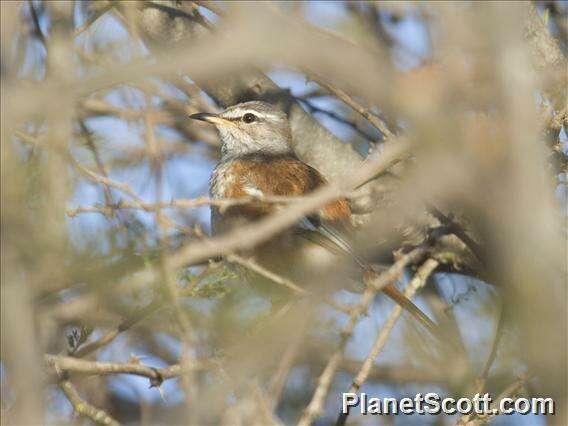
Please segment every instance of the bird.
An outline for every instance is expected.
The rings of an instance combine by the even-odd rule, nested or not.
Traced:
[[[190,115],[191,119],[207,122],[215,126],[221,138],[221,158],[212,173],[210,181],[210,196],[214,199],[226,199],[253,198],[253,202],[234,205],[224,209],[211,205],[211,226],[213,235],[223,233],[242,225],[253,222],[274,212],[280,207],[274,203],[262,201],[262,197],[292,197],[305,196],[327,184],[327,180],[318,170],[299,159],[292,147],[292,133],[287,114],[277,106],[261,101],[249,101],[230,106],[218,114],[205,112]],[[332,281],[336,275],[338,265],[353,264],[360,272],[359,276],[373,271],[372,266],[355,252],[349,239],[352,212],[347,199],[341,198],[325,205],[291,229],[283,232],[255,249],[251,254],[257,263],[266,269],[302,285],[308,285],[312,282]],[[405,309],[431,332],[437,327],[430,318],[402,293],[393,283],[381,289],[385,294]]]

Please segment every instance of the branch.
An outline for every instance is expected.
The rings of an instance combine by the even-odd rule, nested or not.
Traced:
[[[308,109],[310,113],[318,113],[326,115],[334,120],[346,125],[350,127],[362,137],[367,140],[371,142],[375,142],[376,138],[369,134],[365,129],[361,127],[359,123],[355,121],[351,121],[332,111],[317,106],[307,99],[302,99],[295,97],[301,103],[305,105]]]
[[[103,375],[130,374],[145,377],[149,379],[152,386],[158,386],[165,380],[178,377],[186,372],[179,364],[175,364],[168,367],[160,368],[151,367],[135,362],[121,363],[101,362],[84,360],[72,357],[47,354],[43,356],[46,365],[57,373],[64,372],[78,373],[90,375]],[[205,368],[205,364],[200,363],[189,366],[191,371],[202,370]]]
[[[494,339],[488,356],[486,360],[482,371],[475,382],[473,390],[470,394],[474,395],[483,393],[484,388],[485,388],[488,376],[497,354],[498,347],[502,337],[505,318],[504,317],[504,307],[502,301],[498,316],[498,320]],[[474,422],[475,418],[479,416],[475,413],[470,413],[472,414],[462,416],[456,425],[466,425]]]
[[[244,205],[261,202],[275,204],[288,204],[301,201],[304,197],[272,196],[249,196],[247,197],[237,198],[215,199],[206,197],[202,197],[193,199],[173,199],[169,201],[152,203],[147,203],[142,201],[134,203],[123,201],[113,204],[89,206],[81,206],[66,212],[68,216],[72,217],[82,213],[99,213],[107,215],[111,213],[115,210],[123,209],[134,210],[142,210],[148,212],[156,211],[160,209],[171,208],[181,208],[185,209],[206,206],[216,206],[223,210],[230,207]],[[90,175],[94,181],[107,185],[115,187],[122,187],[123,184],[109,180],[101,181]]]
[[[298,423],[301,426],[310,426],[322,411],[324,403],[329,391],[336,372],[340,366],[343,359],[343,352],[348,341],[352,334],[360,316],[367,311],[377,292],[386,285],[395,281],[401,276],[402,272],[406,266],[419,260],[426,254],[426,247],[418,247],[403,256],[387,270],[381,274],[373,281],[374,287],[368,286],[361,299],[361,301],[353,310],[347,323],[341,331],[341,342],[339,346],[329,359],[329,360],[318,380],[316,389],[310,402],[304,411]]]
[[[109,11],[113,8],[113,4],[109,0],[108,4],[100,4],[104,2],[99,1],[94,3],[99,3],[95,8],[92,14],[81,26],[77,27],[74,31],[74,37],[78,36],[88,29],[92,24]]]
[[[396,305],[391,311],[383,327],[377,336],[372,348],[352,382],[352,384],[348,392],[354,393],[358,391],[368,378],[371,372],[376,359],[384,347],[398,319],[403,311],[402,306]],[[439,264],[439,262],[433,259],[428,259],[417,271],[414,277],[406,288],[404,294],[410,300],[418,290],[426,284],[428,277],[432,274]],[[349,413],[341,411],[336,423],[337,426],[343,426],[347,419]]]
[[[250,259],[246,259],[233,253],[227,256],[227,261],[237,264],[250,270],[272,281],[277,284],[287,288],[297,294],[303,296],[308,296],[315,297],[314,293],[307,290],[299,286],[292,281],[273,272],[267,269]],[[326,295],[322,296],[325,303],[341,312],[350,314],[352,309],[337,302]]]
[[[83,399],[82,399],[74,385],[70,381],[66,380],[61,382],[59,385],[73,407],[75,412],[80,415],[87,417],[92,420],[96,424],[110,426],[118,426],[121,424],[103,410],[96,408]]]
[[[33,27],[33,32],[34,34],[47,50],[47,42],[42,30],[39,22],[39,18],[35,7],[32,1],[28,1],[28,5],[32,19]]]
[[[518,379],[509,385],[506,389],[502,391],[500,395],[496,398],[495,402],[499,407],[499,402],[504,398],[514,398],[523,390],[524,386],[528,379],[528,375],[521,375]],[[500,414],[498,411],[497,413],[485,414],[473,417],[465,416],[461,417],[456,424],[456,426],[480,426],[487,423],[494,417]]]
[[[330,93],[342,101],[362,116],[383,135],[384,139],[389,139],[393,137],[393,133],[389,129],[386,123],[368,109],[363,106],[352,97],[344,91],[328,83],[313,72],[308,72],[308,77]]]

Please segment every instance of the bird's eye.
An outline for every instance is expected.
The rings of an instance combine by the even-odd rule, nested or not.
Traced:
[[[255,121],[256,121],[257,117],[254,114],[250,113],[246,113],[245,115],[244,113],[242,120],[246,123],[251,123]]]

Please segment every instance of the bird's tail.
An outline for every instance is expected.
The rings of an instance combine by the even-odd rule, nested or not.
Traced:
[[[435,323],[417,306],[397,288],[394,284],[390,283],[381,289],[387,296],[409,313],[434,337],[443,345],[452,348],[455,352],[465,353],[465,349],[461,340],[457,340],[450,337],[445,334],[439,325]],[[368,261],[359,256],[353,249],[351,244],[344,236],[343,232],[328,224],[320,224],[317,229],[318,233],[322,238],[317,239],[318,243],[323,245],[333,251],[341,252],[350,256],[359,266],[363,272],[364,277],[371,280],[378,276],[379,272],[375,271]]]
[[[439,331],[438,326],[419,308],[408,298],[392,283],[384,287],[382,290],[386,295],[408,312],[418,321],[434,335],[438,335]]]
[[[436,336],[440,336],[440,331],[438,326],[418,307],[398,289],[395,285],[391,283],[384,287],[382,290],[386,295],[408,312],[431,333]],[[319,232],[332,241],[344,252],[354,259],[357,264],[367,273],[376,275],[377,274],[366,260],[357,255],[348,241],[347,242],[343,235],[332,227],[323,224],[318,228]]]

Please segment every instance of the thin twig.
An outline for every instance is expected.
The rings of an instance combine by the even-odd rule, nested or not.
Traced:
[[[79,415],[85,416],[91,420],[96,424],[110,426],[118,426],[121,424],[103,410],[95,407],[83,399],[73,384],[67,380],[63,380],[59,385],[73,407],[74,411]]]
[[[505,398],[514,398],[523,388],[529,377],[528,375],[523,374],[519,378],[504,389],[495,401],[498,407],[500,401]],[[467,416],[462,417],[457,421],[456,426],[480,426],[487,423],[494,417],[500,414],[498,410],[496,413],[489,413],[478,416],[474,418],[470,418]]]
[[[395,281],[401,276],[402,272],[406,266],[419,260],[426,254],[427,249],[424,247],[417,247],[397,260],[393,265],[375,279],[373,287],[369,286],[365,291],[360,302],[353,310],[347,323],[341,330],[341,342],[339,346],[330,358],[318,380],[316,389],[310,402],[304,411],[298,423],[301,426],[309,426],[321,413],[332,382],[336,372],[342,362],[344,349],[361,315],[365,313],[374,299],[376,293],[386,285]]]
[[[123,330],[119,327],[118,327],[109,331],[100,338],[95,341],[89,343],[79,349],[73,353],[73,355],[80,358],[101,348],[107,345],[113,341]]]
[[[180,289],[172,273],[172,269],[169,264],[166,248],[170,246],[165,223],[165,218],[160,207],[156,211],[156,222],[158,230],[158,243],[161,248],[159,256],[159,269],[169,300],[173,306],[179,328],[182,345],[182,350],[180,356],[180,363],[186,370],[191,365],[194,351],[196,347],[193,326],[180,301]],[[148,111],[143,118],[146,129],[145,137],[149,150],[153,154],[151,158],[155,176],[156,203],[160,204],[162,197],[164,161],[162,145],[155,137],[154,128],[155,124],[151,115]],[[182,385],[187,399],[188,407],[195,404],[194,398],[197,393],[196,382],[188,370],[189,374],[182,376]],[[146,99],[147,108],[151,105],[151,97],[147,94]],[[186,420],[191,424],[190,410],[186,410],[188,416]]]
[[[389,129],[385,122],[367,108],[363,106],[352,97],[344,91],[332,85],[312,72],[308,72],[308,77],[336,97],[342,101],[362,116],[383,135],[385,139],[390,139],[393,137],[393,133]]]
[[[120,363],[102,362],[79,359],[74,357],[70,357],[47,354],[44,357],[44,362],[57,373],[66,372],[77,373],[91,375],[103,375],[130,374],[149,378],[152,384],[156,385],[165,380],[177,377],[186,372],[187,367],[182,368],[181,364],[175,364],[167,367],[159,368],[150,367],[137,362]],[[190,370],[201,370],[205,368],[205,364],[199,362],[189,366]]]
[[[203,197],[192,199],[173,199],[169,201],[150,203],[141,200],[134,203],[123,201],[114,204],[102,206],[98,205],[92,206],[80,206],[74,209],[66,211],[68,216],[72,217],[82,213],[95,213],[108,214],[117,209],[140,210],[148,212],[156,211],[160,209],[175,208],[195,208],[205,206],[217,206],[222,210],[231,207],[245,205],[256,202],[276,204],[282,204],[298,202],[306,197],[268,196],[248,196],[246,197],[238,198],[216,199],[207,197]],[[100,180],[95,176],[90,175],[92,179],[105,185],[122,188],[123,184],[113,181],[104,181]],[[128,190],[129,188],[123,188]]]
[[[205,8],[219,16],[223,16],[224,14],[223,10],[219,7],[217,5],[215,2],[206,0],[196,0],[195,2],[197,5]]]
[[[320,113],[326,115],[331,118],[350,127],[365,139],[372,142],[377,139],[363,129],[357,122],[351,121],[332,111],[316,106],[314,103],[307,99],[296,98],[297,100],[305,105],[311,113]]]
[[[497,325],[490,352],[485,363],[481,374],[476,380],[471,394],[481,394],[485,388],[489,372],[495,360],[503,332],[504,314],[504,307],[502,301],[498,316]],[[460,425],[465,425],[469,424],[479,416],[475,412],[468,415],[463,415],[459,420],[457,424]]]
[[[272,377],[266,393],[268,399],[267,403],[275,410],[277,406],[286,383],[286,380],[292,368],[300,350],[305,336],[305,328],[302,328],[298,334],[294,336],[292,342],[286,349],[276,371]]]
[[[107,5],[104,6],[100,9],[95,11],[92,16],[91,16],[80,26],[75,29],[74,33],[74,37],[77,37],[85,31],[96,21],[110,10],[113,8],[113,3],[109,1]]]
[[[109,344],[110,343],[123,332],[128,330],[133,326],[162,309],[166,306],[165,302],[161,300],[157,300],[138,310],[128,318],[121,322],[117,327],[110,330],[98,339],[82,346],[70,355],[76,358],[81,358]],[[182,294],[184,296],[191,295],[196,284],[200,282],[207,274],[207,268],[204,271],[194,278],[193,278],[188,286]],[[213,265],[213,271],[218,265]]]
[[[353,393],[357,392],[366,381],[370,374],[376,359],[384,347],[398,319],[403,311],[402,306],[396,305],[391,311],[386,321],[378,335],[369,353],[352,382],[349,392]],[[430,258],[421,265],[405,290],[404,294],[409,300],[413,297],[417,290],[424,286],[427,281],[428,277],[432,274],[439,264],[439,262]],[[343,426],[345,423],[349,414],[348,412],[341,412],[336,423],[337,426]]]
[[[307,296],[316,297],[313,293],[301,287],[292,281],[269,270],[256,262],[252,259],[247,259],[233,253],[227,256],[226,258],[229,262],[237,264],[250,270],[272,281],[277,284],[285,287],[301,296]],[[330,306],[342,312],[349,314],[351,313],[351,308],[335,301],[327,296],[322,296],[323,301]]]
[[[32,19],[34,31],[34,35],[36,36],[45,48],[47,49],[47,43],[46,38],[41,28],[38,15],[34,5],[32,1],[28,1],[28,5]]]

